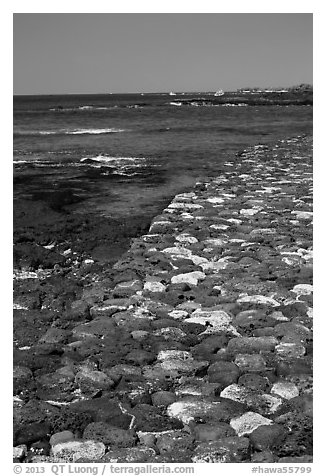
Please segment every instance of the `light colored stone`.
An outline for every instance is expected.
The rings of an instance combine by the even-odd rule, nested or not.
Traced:
[[[213,402],[198,400],[183,400],[171,404],[167,409],[167,413],[169,417],[178,419],[183,423],[187,425],[197,417],[209,416],[215,414],[219,406],[219,402]]]
[[[176,309],[172,311],[167,314],[174,319],[181,320],[182,320],[188,317],[189,315],[189,313],[188,312],[183,310],[178,310]]]
[[[289,400],[298,396],[299,395],[299,391],[297,387],[294,383],[284,381],[284,382],[275,382],[271,389],[271,394],[275,394],[285,399]]]
[[[221,204],[225,202],[225,199],[224,199],[220,197],[211,197],[213,198],[209,198],[208,197],[207,202],[214,204]]]
[[[202,209],[203,207],[202,205],[189,203],[185,202],[173,202],[164,210],[168,212],[171,210],[193,210]]]
[[[244,216],[252,216],[256,214],[261,210],[259,209],[253,208],[251,209],[242,209],[240,210],[240,214]]]
[[[104,456],[106,448],[104,444],[104,443],[97,441],[90,440],[86,441],[83,441],[83,443],[73,455],[73,461],[77,461],[79,459],[88,459],[93,460],[99,459],[103,456]]]
[[[71,431],[67,430],[61,432],[59,432],[52,435],[49,442],[50,442],[51,446],[55,446],[57,444],[62,443],[66,443],[64,442],[75,440],[75,436],[74,435]]]
[[[260,394],[237,384],[231,384],[222,391],[220,395],[223,398],[229,399],[235,401],[246,404],[255,409],[259,410],[262,408],[264,409],[264,413],[270,414],[275,413],[278,409],[283,403],[281,399],[273,396],[269,394]]]
[[[230,225],[220,224],[212,224],[214,225],[210,225],[209,228],[215,230],[219,230],[224,231],[228,229],[229,227],[230,229]]]
[[[250,296],[243,296],[237,299],[238,304],[239,303],[244,303],[248,302],[249,303],[262,304],[269,305],[275,307],[280,306],[280,303],[278,302],[274,299],[266,296],[258,295],[252,295]]]
[[[83,441],[79,440],[72,440],[70,441],[65,442],[61,443],[58,443],[52,446],[52,453],[53,455],[58,457],[65,456],[69,456],[75,453],[82,447],[83,443]]]
[[[159,293],[163,292],[166,290],[166,286],[160,282],[156,281],[152,282],[148,281],[149,282],[145,282],[144,286],[144,290],[156,293],[156,292]]]
[[[24,457],[27,451],[27,447],[24,445],[19,445],[21,446],[13,447],[13,458],[16,459],[20,459]]]
[[[171,282],[171,283],[175,284],[182,283],[187,283],[187,284],[196,286],[200,280],[205,280],[206,276],[203,272],[197,271],[196,271],[188,273],[182,274],[180,274],[172,277]]]
[[[230,420],[230,425],[236,432],[238,436],[241,436],[252,433],[257,427],[264,425],[272,425],[273,421],[264,417],[258,413],[252,412],[248,412],[238,417],[234,418]]]
[[[197,243],[198,241],[198,239],[188,234],[179,234],[181,235],[177,235],[175,239],[179,242],[183,243],[192,244]]]
[[[206,239],[203,243],[207,245],[219,247],[222,246],[227,243],[228,240],[225,238],[212,238],[210,239]]]
[[[297,216],[295,217],[300,220],[300,219],[305,220],[312,219],[313,217],[313,212],[305,211],[292,211],[291,213]]]
[[[160,361],[171,360],[171,359],[175,360],[179,360],[183,361],[188,360],[193,360],[193,357],[191,353],[187,351],[173,350],[164,350],[160,351],[157,357],[157,360]]]
[[[196,373],[197,371],[202,370],[208,367],[209,363],[208,361],[197,361],[193,359],[182,360],[178,359],[174,359],[170,358],[170,359],[166,360],[154,365],[154,369],[158,368],[169,373],[173,376],[177,377],[180,374],[191,375]]]
[[[214,273],[218,273],[218,271],[226,269],[231,264],[226,261],[221,262],[219,261],[210,261],[206,260],[206,262],[203,262],[199,263],[199,264],[203,270],[204,271],[211,271]]]
[[[191,323],[201,324],[208,327],[205,331],[200,334],[212,334],[220,332],[228,332],[233,335],[240,335],[233,325],[231,324],[232,318],[228,313],[222,310],[208,311],[197,310],[192,313],[191,318],[187,318],[184,322]]]
[[[293,287],[292,292],[293,292],[299,295],[310,295],[313,291],[313,286],[309,284],[298,284]]]

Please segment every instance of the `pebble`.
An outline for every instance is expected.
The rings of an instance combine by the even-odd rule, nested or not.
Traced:
[[[114,427],[107,423],[103,422],[95,422],[88,424],[83,433],[83,438],[86,440],[90,440],[99,441],[103,443],[107,446],[127,447],[131,447],[135,445],[136,441],[136,435],[132,430],[128,430]]]
[[[255,450],[263,451],[274,447],[279,445],[286,438],[287,432],[284,426],[277,424],[271,424],[269,425],[262,425],[260,426],[250,433],[249,437],[250,441],[253,446]]]

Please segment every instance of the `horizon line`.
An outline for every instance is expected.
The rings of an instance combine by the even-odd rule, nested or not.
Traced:
[[[187,93],[213,93],[217,90],[185,90],[179,91],[173,90],[171,91],[139,91],[117,92],[78,92],[74,93],[68,92],[44,93],[13,93],[13,97],[18,96],[43,96],[76,95],[101,95],[132,94],[168,94],[172,91],[174,94]],[[299,83],[291,86],[268,86],[264,87],[260,86],[252,86],[240,87],[235,89],[227,90],[223,90],[225,93],[234,92],[245,89],[251,90],[256,89],[264,90],[269,89],[275,89],[276,92],[279,89],[288,89],[304,85],[311,87],[314,85],[310,83]]]

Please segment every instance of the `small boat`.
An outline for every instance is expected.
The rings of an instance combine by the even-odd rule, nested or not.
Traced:
[[[214,95],[215,96],[223,96],[224,95],[224,91],[221,89],[217,91],[216,91]]]

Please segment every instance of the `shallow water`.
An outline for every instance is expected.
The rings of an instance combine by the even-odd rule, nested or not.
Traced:
[[[71,198],[64,204],[72,211],[92,210],[116,217],[138,214],[157,214],[173,195],[192,186],[195,182],[208,176],[218,174],[219,164],[240,150],[252,144],[265,143],[285,137],[312,132],[312,106],[249,106],[245,107],[211,106],[198,106],[197,98],[210,97],[202,93],[185,95],[134,95],[28,96],[14,97],[14,127],[15,197],[34,199],[51,200],[51,193],[67,192]],[[193,105],[176,106],[172,104],[185,97],[193,99]]]

